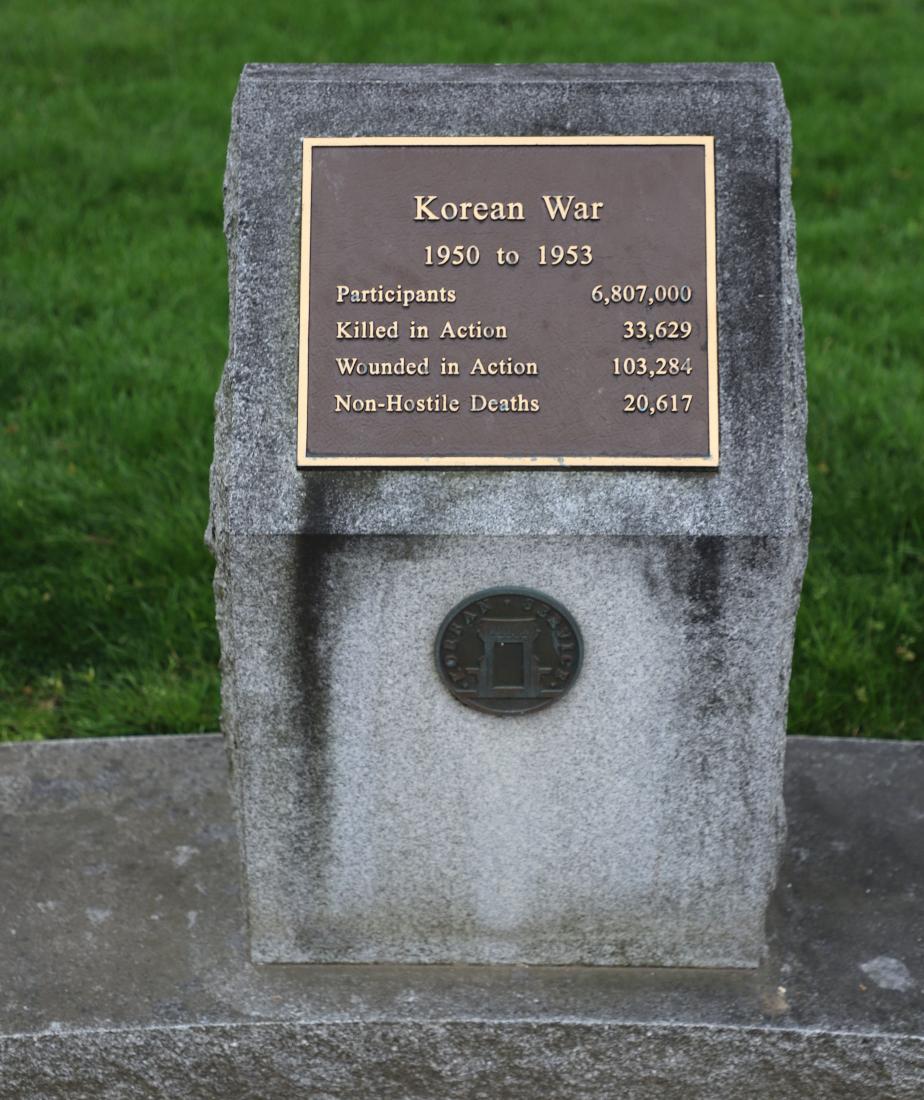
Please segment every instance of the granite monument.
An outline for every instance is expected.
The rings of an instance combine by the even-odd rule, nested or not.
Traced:
[[[703,967],[756,967],[784,834],[782,778],[789,664],[809,524],[801,321],[789,187],[789,122],[777,78],[769,66],[438,69],[248,66],[235,99],[226,181],[231,330],[229,357],[218,398],[210,535],[215,551],[226,734],[232,754],[253,959],[258,962],[525,963]],[[580,675],[572,680],[557,631],[534,653],[555,603],[583,638]],[[457,662],[453,626],[433,660],[440,624],[458,604],[487,619]],[[459,702],[506,697],[502,716]],[[555,705],[511,711],[513,698],[552,698]],[[513,606],[483,592],[533,591]]]

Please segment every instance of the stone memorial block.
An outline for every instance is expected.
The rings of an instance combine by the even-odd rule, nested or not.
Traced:
[[[529,963],[709,967],[756,966],[784,831],[782,770],[792,638],[809,529],[802,338],[789,185],[789,122],[772,65],[444,67],[254,66],[245,68],[235,101],[226,180],[231,332],[229,357],[218,396],[210,528],[222,649],[223,721],[232,760],[254,962]]]

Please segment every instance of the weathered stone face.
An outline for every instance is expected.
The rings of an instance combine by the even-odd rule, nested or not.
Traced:
[[[756,964],[783,831],[782,766],[789,663],[808,529],[801,325],[789,191],[789,119],[771,66],[617,66],[454,68],[253,66],[245,70],[235,103],[226,188],[231,287],[231,351],[218,399],[210,536],[217,555],[216,591],[223,652],[224,727],[231,749],[242,835],[252,952],[256,961],[524,962],[746,967]],[[716,471],[594,470],[297,470],[295,462],[301,137],[358,134],[714,134],[716,161],[721,461]],[[475,591],[500,586],[539,588],[572,612],[586,644],[581,678],[553,708],[502,719],[463,707],[444,689],[432,657],[435,634],[448,610]]]

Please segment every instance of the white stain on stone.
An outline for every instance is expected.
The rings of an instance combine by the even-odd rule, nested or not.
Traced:
[[[198,912],[195,910],[191,910],[186,912],[186,921],[188,929],[193,929],[197,922]]]
[[[790,1005],[786,995],[786,987],[782,986],[778,986],[774,991],[767,991],[762,998],[763,1009],[766,1014],[772,1016],[779,1016],[784,1015],[790,1011]]]
[[[58,908],[59,902],[55,900],[45,900],[47,901],[37,902],[37,906],[41,912],[51,912]]]
[[[86,915],[92,924],[97,925],[101,924],[108,920],[112,915],[112,910],[108,909],[94,908],[90,907],[85,910]]]
[[[183,867],[191,858],[199,853],[199,848],[191,846],[181,845],[175,848],[172,860],[175,867]]]
[[[860,969],[874,984],[883,989],[899,991],[907,991],[913,988],[915,984],[906,965],[898,959],[886,956],[879,956],[860,965]]]

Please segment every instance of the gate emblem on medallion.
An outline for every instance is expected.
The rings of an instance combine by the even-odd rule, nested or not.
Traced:
[[[436,661],[439,672],[450,693],[464,705],[496,715],[513,715],[541,709],[561,697],[577,678],[582,658],[582,638],[572,616],[559,603],[540,593],[525,588],[496,588],[478,592],[457,605],[444,619],[436,640]]]

